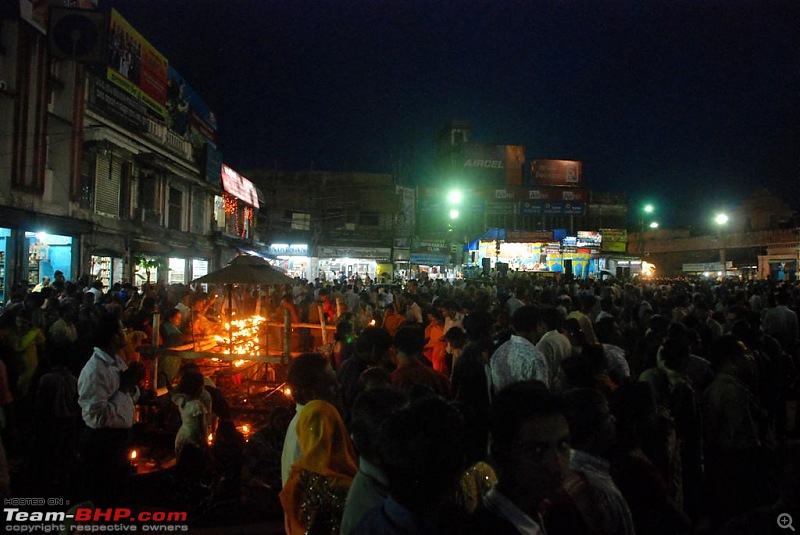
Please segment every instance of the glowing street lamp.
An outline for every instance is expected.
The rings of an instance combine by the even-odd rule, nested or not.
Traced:
[[[721,274],[724,279],[727,274],[727,269],[726,248],[724,231],[729,219],[728,215],[724,213],[719,213],[715,216],[714,220],[718,227],[721,246],[719,252],[721,268]]]
[[[459,216],[460,215],[459,210],[455,209],[451,209],[449,212],[450,219],[457,219]]]
[[[659,223],[656,221],[654,221],[650,223],[649,226],[650,229],[656,229],[659,227]]]
[[[451,204],[455,205],[460,204],[463,198],[463,193],[459,190],[451,190],[449,193],[449,200]]]

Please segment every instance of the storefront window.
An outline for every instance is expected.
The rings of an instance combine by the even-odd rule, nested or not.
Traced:
[[[208,273],[208,261],[203,259],[192,259],[192,278],[195,279],[204,276]]]
[[[0,228],[0,306],[6,301],[6,262],[8,257],[7,253],[8,241],[10,238],[10,229]]]
[[[181,284],[185,283],[186,261],[180,258],[170,258],[168,262],[168,284]]]
[[[28,284],[37,285],[46,275],[52,282],[55,271],[61,271],[67,280],[71,280],[72,250],[72,237],[50,234],[43,232],[25,232],[25,238],[28,244],[28,260],[27,264]]]
[[[93,277],[102,281],[106,287],[111,287],[113,284],[122,282],[123,276],[123,259],[118,257],[92,255],[91,260],[91,267],[90,271]]]

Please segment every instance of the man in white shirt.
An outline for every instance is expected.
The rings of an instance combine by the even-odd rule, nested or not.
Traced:
[[[139,396],[138,383],[143,379],[143,368],[138,362],[127,366],[117,353],[127,344],[123,324],[114,316],[109,314],[101,317],[97,325],[94,352],[83,368],[78,379],[78,400],[84,422],[88,428],[82,448],[89,497],[96,504],[120,505],[127,496],[127,482],[130,474],[129,453],[129,433],[134,423],[135,413],[134,405]]]
[[[539,336],[538,329],[540,314],[538,309],[533,306],[522,306],[512,316],[512,324],[514,331],[510,338],[495,351],[490,360],[490,368],[493,392],[497,393],[511,383],[533,379],[541,381],[549,388],[552,386],[551,381],[552,374],[543,355],[535,346]]]

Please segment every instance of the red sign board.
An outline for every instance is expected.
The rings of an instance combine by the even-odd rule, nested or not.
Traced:
[[[534,186],[580,187],[582,184],[582,162],[570,160],[532,160],[531,165],[531,181]]]
[[[256,208],[259,208],[259,204],[256,189],[252,182],[245,178],[235,171],[226,165],[222,163],[222,181],[224,190],[235,197]]]

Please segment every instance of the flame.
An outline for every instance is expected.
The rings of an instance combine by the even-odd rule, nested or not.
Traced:
[[[373,319],[369,322],[369,326],[374,326],[376,325],[376,321],[377,320]]]
[[[129,454],[131,461],[137,460],[136,459],[138,455],[138,454],[137,450],[133,449],[132,451],[131,449],[130,456]]]
[[[207,442],[209,445],[213,443],[214,436],[213,433],[209,433],[207,437]]]
[[[258,354],[259,326],[267,320],[261,316],[251,316],[251,317],[233,320],[229,323],[225,323],[225,332],[221,335],[216,335],[215,337],[219,346],[226,354],[245,355],[251,355]],[[235,366],[241,366],[245,361],[236,361]]]
[[[241,428],[242,432],[246,434],[250,433],[250,429],[249,425],[245,424],[243,424]]]
[[[292,388],[286,387],[283,390],[283,394],[287,397],[291,397],[292,392],[291,389]]]

